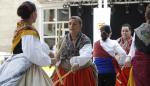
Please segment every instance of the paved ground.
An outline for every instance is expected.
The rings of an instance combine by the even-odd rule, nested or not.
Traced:
[[[47,65],[47,67],[42,67],[43,69],[48,75],[50,77],[55,69],[55,67],[51,67],[50,69]]]

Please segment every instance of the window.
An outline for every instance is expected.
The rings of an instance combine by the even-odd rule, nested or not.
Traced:
[[[49,45],[50,49],[54,49],[52,48],[57,44],[60,39],[62,39],[62,38],[68,31],[68,23],[70,10],[68,9],[60,9],[56,8],[58,9],[43,9],[43,19],[44,17],[43,22],[43,26],[42,24],[43,28],[43,32],[42,37],[45,42]]]

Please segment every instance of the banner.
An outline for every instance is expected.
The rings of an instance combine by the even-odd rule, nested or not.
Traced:
[[[94,21],[93,24],[94,22],[93,27],[94,25],[93,34],[93,43],[98,40],[100,39],[100,31],[99,30],[102,25],[107,24],[105,25],[110,25],[110,21],[111,9],[109,8],[94,8],[94,19],[93,17]]]

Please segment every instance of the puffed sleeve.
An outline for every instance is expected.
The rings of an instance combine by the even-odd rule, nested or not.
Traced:
[[[71,65],[75,64],[79,64],[79,66],[82,66],[86,64],[92,57],[92,45],[90,44],[85,44],[79,51],[80,56],[79,54],[79,56],[75,56],[70,59],[70,61]]]
[[[26,35],[22,37],[22,48],[24,56],[30,61],[34,64],[41,66],[46,66],[51,64],[51,60],[48,54],[49,53],[49,49],[47,45],[45,44],[41,44],[40,40],[32,35]]]
[[[50,50],[49,46],[44,42],[41,42],[42,48],[45,53],[48,54],[51,52],[52,52],[54,51]]]

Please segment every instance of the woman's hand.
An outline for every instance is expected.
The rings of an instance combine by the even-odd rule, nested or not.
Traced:
[[[57,63],[57,59],[55,58],[51,58],[51,65],[55,65]]]
[[[54,53],[52,52],[49,53],[50,58],[54,58]]]
[[[127,57],[125,61],[124,67],[131,67],[131,56],[127,56]]]
[[[116,53],[115,58],[119,63],[120,57],[120,56],[121,55],[117,54]]]
[[[76,63],[72,65],[71,70],[74,72],[78,70],[79,69],[79,65],[80,64]]]
[[[125,61],[124,67],[131,67],[131,61],[127,61],[126,63]]]

